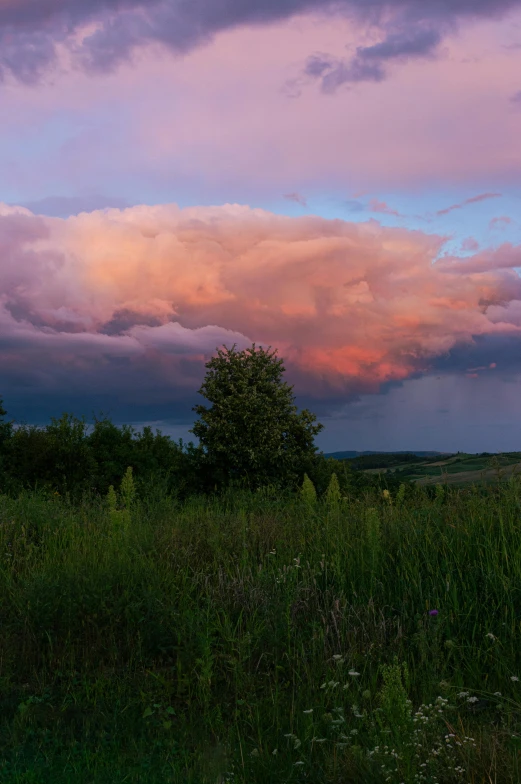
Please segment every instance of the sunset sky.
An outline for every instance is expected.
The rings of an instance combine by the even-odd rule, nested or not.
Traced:
[[[284,360],[299,406],[312,409],[326,428],[316,440],[321,450],[379,450],[502,451],[521,449],[521,0],[30,0],[0,0],[0,394],[11,418],[41,425],[66,410],[79,416],[105,412],[117,423],[150,424],[175,437],[189,438],[205,363],[222,344],[273,346]]]

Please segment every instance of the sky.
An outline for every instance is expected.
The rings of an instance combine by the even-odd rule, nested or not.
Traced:
[[[315,441],[321,450],[422,450],[488,452],[521,450],[521,0],[53,0],[0,0],[0,395],[11,419],[41,426],[66,411],[93,421],[93,414],[189,440],[206,363],[220,346],[272,346],[282,358],[299,407],[310,408],[325,428]]]

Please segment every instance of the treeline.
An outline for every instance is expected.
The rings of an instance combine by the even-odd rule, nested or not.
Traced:
[[[86,495],[106,496],[110,485],[118,488],[128,467],[132,468],[138,497],[145,497],[152,488],[160,486],[164,493],[183,500],[192,495],[220,493],[230,486],[248,487],[244,478],[228,479],[216,476],[207,462],[202,447],[184,443],[149,427],[140,432],[128,425],[117,426],[106,416],[96,417],[90,430],[85,420],[66,413],[44,426],[22,424],[17,427],[9,420],[0,398],[0,493],[15,496],[22,490],[39,488],[69,496],[73,502],[79,502]],[[400,483],[390,477],[369,477],[353,469],[347,462],[324,457],[322,453],[303,457],[296,479],[292,482],[283,476],[271,484],[283,489],[297,490],[307,472],[319,495],[326,491],[332,474],[336,473],[342,493],[357,496],[372,488],[396,490]]]
[[[432,457],[420,457],[413,453],[406,453],[402,454],[396,453],[381,453],[383,454],[363,455],[346,459],[352,467],[358,470],[376,469],[392,467],[411,462],[421,463],[426,462],[431,462],[436,458]]]

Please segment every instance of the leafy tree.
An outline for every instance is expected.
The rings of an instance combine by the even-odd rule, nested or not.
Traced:
[[[3,400],[0,396],[0,451],[3,446],[5,442],[11,437],[12,433],[12,429],[13,423],[10,421],[4,421],[4,419],[7,415],[7,411],[3,408]]]
[[[99,418],[95,415],[93,429],[87,437],[87,440],[95,466],[93,470],[92,485],[100,495],[106,495],[110,485],[119,486],[128,466],[135,467],[134,454],[134,445],[133,441],[134,431],[131,426],[125,425],[121,428],[116,425],[106,416],[102,414]]]
[[[44,478],[48,465],[48,439],[44,431],[33,425],[22,424],[14,430],[10,439],[4,443],[4,470],[3,483],[4,487],[15,494],[25,487],[33,489],[36,485],[41,486],[45,484]]]
[[[76,495],[91,487],[91,477],[96,465],[90,450],[87,435],[87,425],[84,418],[80,419],[69,413],[63,413],[59,419],[51,416],[51,423],[45,427],[45,432],[48,442],[48,464],[43,478],[50,483],[62,494],[66,492]]]
[[[9,446],[13,431],[13,422],[4,420],[7,415],[7,412],[3,406],[3,400],[0,396],[0,493],[6,486],[6,478],[5,473],[7,469]]]
[[[315,455],[314,437],[323,429],[323,425],[316,423],[316,416],[306,409],[297,414],[291,387],[281,379],[285,369],[283,360],[276,357],[276,353],[253,346],[243,351],[237,351],[235,345],[230,349],[224,347],[206,364],[207,372],[199,392],[210,402],[212,406],[197,405],[193,409],[200,417],[191,431],[199,439],[203,452],[203,466],[208,470],[212,480],[219,485],[244,484],[253,489],[268,484],[293,485],[303,477],[305,462]]]

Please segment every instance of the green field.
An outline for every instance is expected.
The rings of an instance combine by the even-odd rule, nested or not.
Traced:
[[[22,492],[17,498],[0,497],[0,782],[41,784],[117,784],[125,782],[197,784],[273,784],[307,782],[315,784],[488,782],[519,784],[521,776],[521,482],[515,479],[489,488],[430,490],[414,485],[384,498],[380,490],[313,504],[289,493],[264,491],[176,501],[157,487],[143,501],[91,499],[76,507],[53,493]]]
[[[494,482],[498,480],[508,480],[513,470],[521,475],[521,452],[513,452],[494,455],[477,455],[461,453],[443,458],[428,458],[414,459],[407,462],[395,462],[391,453],[388,457],[389,467],[374,469],[365,469],[365,473],[375,473],[388,474],[401,479],[427,484],[440,482],[463,485],[478,482]]]

